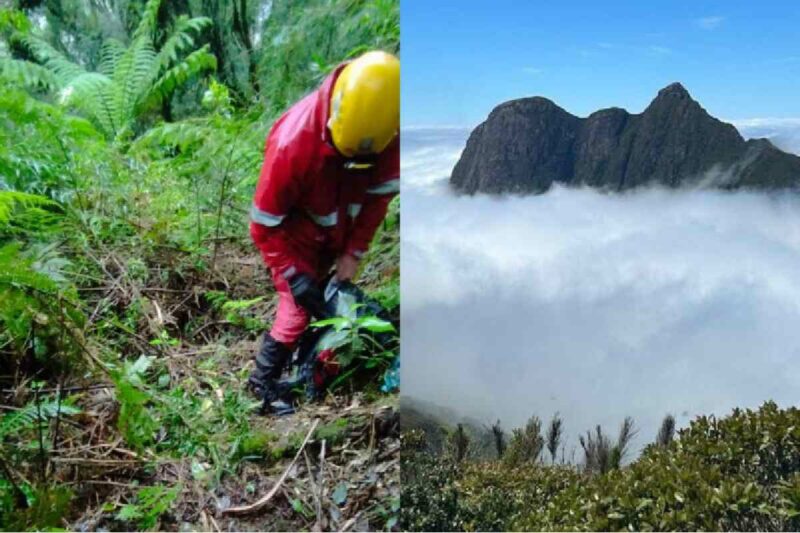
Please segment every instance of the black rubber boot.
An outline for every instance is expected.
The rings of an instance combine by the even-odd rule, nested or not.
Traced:
[[[280,415],[290,414],[294,412],[292,405],[281,398],[279,392],[278,381],[293,352],[287,346],[275,340],[269,333],[265,333],[261,347],[255,358],[256,367],[248,380],[248,384],[256,395],[263,400],[262,412]]]

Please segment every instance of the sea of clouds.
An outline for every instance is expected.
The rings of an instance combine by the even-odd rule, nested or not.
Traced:
[[[637,447],[651,441],[663,416],[671,412],[682,426],[698,413],[723,415],[736,406],[754,407],[770,398],[785,406],[800,401],[800,199],[794,195],[700,190],[678,192],[655,188],[620,194],[606,194],[588,189],[555,188],[543,195],[522,197],[456,196],[446,182],[470,131],[462,128],[404,129],[402,145],[402,320],[403,394],[433,402],[486,422],[500,418],[506,427],[521,426],[532,413],[546,419],[558,411],[565,420],[568,451],[577,445],[577,434],[600,424],[614,434],[625,415],[633,416],[640,430]],[[800,121],[737,121],[743,136],[770,136],[779,147],[800,152]]]

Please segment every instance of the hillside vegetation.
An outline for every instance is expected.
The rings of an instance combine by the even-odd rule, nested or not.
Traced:
[[[371,48],[399,52],[398,3],[382,0],[235,1],[210,0],[79,2],[20,1],[0,9],[0,462],[0,529],[229,529],[392,528],[396,525],[399,499],[398,430],[392,379],[383,379],[397,352],[378,354],[353,331],[352,353],[357,371],[340,379],[323,403],[303,405],[295,416],[279,420],[258,415],[259,403],[243,387],[260,337],[274,312],[275,298],[265,269],[248,236],[248,213],[269,127],[286,107],[318,84],[337,63]],[[397,318],[399,314],[398,202],[394,203],[357,280]],[[244,514],[226,512],[264,497],[277,486],[267,505]]]
[[[756,410],[735,410],[725,417],[701,416],[676,433],[674,418],[666,417],[654,441],[636,458],[626,463],[627,446],[636,430],[629,418],[623,422],[618,435],[608,436],[598,427],[580,438],[581,460],[566,459],[561,447],[560,419],[556,416],[546,425],[533,416],[524,428],[515,429],[507,438],[499,422],[484,430],[495,437],[496,448],[488,454],[483,446],[474,446],[473,433],[463,425],[448,428],[410,429],[406,431],[405,406],[403,413],[403,432],[401,525],[409,530],[476,531],[496,530],[665,531],[795,531],[800,525],[800,412],[797,408],[782,409],[769,401]],[[430,433],[444,432],[432,442]],[[434,448],[431,443],[442,442],[442,448]]]

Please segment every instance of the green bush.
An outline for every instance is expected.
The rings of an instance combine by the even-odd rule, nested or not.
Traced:
[[[467,464],[459,469],[445,466],[441,459],[416,449],[408,453],[404,464],[414,475],[403,473],[411,482],[411,494],[404,495],[403,514],[409,529],[522,530],[726,530],[796,530],[800,524],[800,410],[794,408],[782,409],[768,401],[756,410],[734,410],[732,414],[720,419],[705,416],[697,418],[670,443],[649,445],[631,464],[600,473],[573,465],[544,465],[537,462],[495,461]],[[431,512],[439,521],[425,522],[425,512]]]
[[[457,484],[458,468],[454,462],[430,454],[425,451],[423,435],[417,431],[412,431],[402,435],[401,470],[401,482],[402,483],[400,521],[402,529],[414,531],[458,531],[464,529],[465,510],[462,506],[460,490]]]

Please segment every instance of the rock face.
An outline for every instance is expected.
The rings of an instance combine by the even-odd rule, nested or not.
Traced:
[[[452,172],[451,183],[457,190],[467,193],[536,193],[545,191],[554,183],[589,186],[618,191],[648,184],[676,187],[685,186],[731,188],[745,187],[771,189],[797,187],[800,183],[800,157],[780,151],[765,139],[745,141],[734,127],[711,116],[693,99],[682,85],[675,83],[663,88],[642,114],[631,114],[620,108],[602,109],[585,118],[575,117],[546,98],[534,97],[510,101],[497,106],[485,121],[472,132],[460,159]]]

